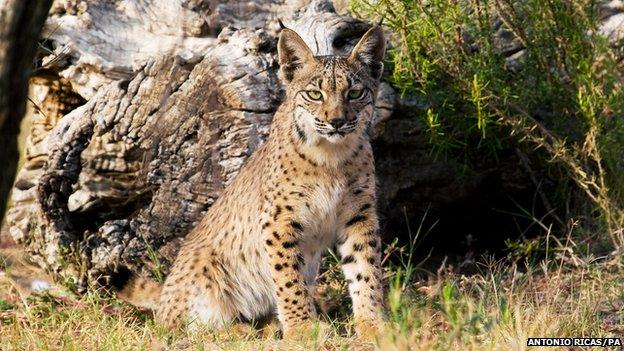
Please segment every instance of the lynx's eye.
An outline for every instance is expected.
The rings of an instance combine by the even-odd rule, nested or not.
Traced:
[[[321,100],[322,96],[322,94],[320,91],[316,90],[308,90],[310,91],[306,91],[307,96],[312,100],[319,101],[317,100]]]
[[[359,98],[361,97],[363,93],[363,89],[353,89],[348,91],[347,96],[350,100],[354,100]]]

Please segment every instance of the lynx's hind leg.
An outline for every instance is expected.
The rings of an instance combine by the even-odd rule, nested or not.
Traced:
[[[237,310],[226,294],[218,297],[219,292],[215,288],[207,289],[205,285],[197,285],[195,286],[186,284],[183,288],[178,285],[174,287],[165,285],[161,297],[159,307],[156,313],[156,319],[167,327],[174,328],[185,326],[195,330],[199,324],[210,329],[219,329],[235,321],[239,314]],[[201,282],[198,284],[205,284]]]

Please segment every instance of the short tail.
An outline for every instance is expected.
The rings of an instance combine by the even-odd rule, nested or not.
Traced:
[[[110,282],[112,286],[117,292],[117,297],[135,306],[152,310],[156,310],[160,297],[162,286],[158,283],[152,280],[138,276],[125,267],[119,267],[116,273],[112,277]]]

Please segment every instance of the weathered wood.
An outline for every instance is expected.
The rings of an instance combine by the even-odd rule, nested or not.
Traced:
[[[37,40],[48,13],[52,0],[6,0],[0,3],[0,163],[1,167],[0,172],[0,217],[4,214],[8,195],[14,180],[18,160],[17,137],[21,120],[25,112],[28,82],[38,44]]]

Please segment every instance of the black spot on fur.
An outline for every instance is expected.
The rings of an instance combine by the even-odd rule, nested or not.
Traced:
[[[299,231],[303,230],[303,229],[302,225],[298,222],[297,221],[293,221],[292,220],[291,225],[295,230]]]
[[[301,142],[306,143],[307,141],[307,137],[305,133],[301,128],[298,123],[295,123],[295,127],[296,131],[298,137]]]
[[[366,220],[368,218],[364,215],[357,215],[352,218],[346,223],[346,226],[350,226],[355,224]]]
[[[304,261],[304,258],[302,253],[298,253],[296,257],[296,262],[301,263],[305,262]]]
[[[297,242],[295,241],[286,241],[282,243],[282,247],[286,249],[292,248],[296,246],[297,244]]]
[[[341,262],[343,264],[347,264],[355,262],[355,259],[353,255],[348,255],[344,257]]]
[[[277,220],[277,217],[281,214],[282,210],[281,206],[277,205],[279,206],[276,206],[276,209],[274,215],[274,220]]]

